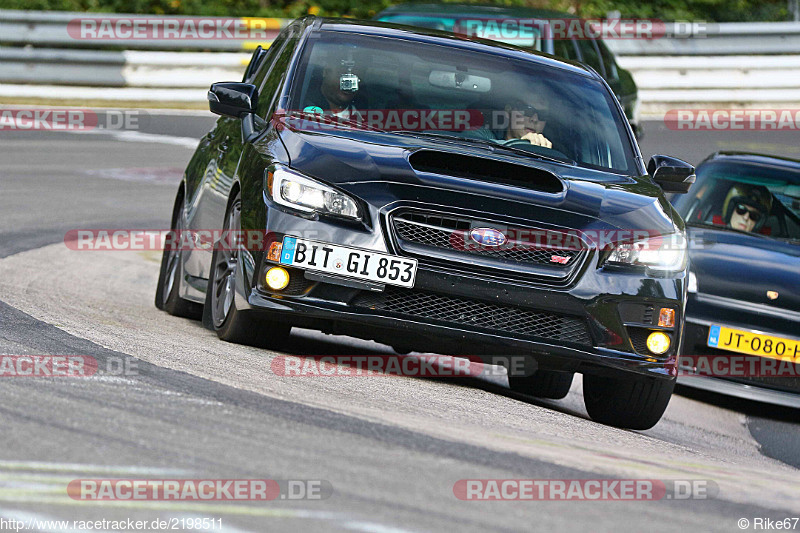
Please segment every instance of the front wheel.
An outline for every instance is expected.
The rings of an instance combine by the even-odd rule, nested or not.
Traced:
[[[614,378],[587,374],[583,376],[584,401],[588,414],[594,421],[616,427],[640,430],[650,429],[660,420],[667,407],[675,386],[675,380],[659,379],[640,376],[635,376]]]
[[[221,242],[213,252],[204,312],[204,322],[213,328],[220,339],[235,343],[261,347],[272,347],[279,346],[287,340],[291,327],[263,319],[254,312],[236,309],[235,295],[239,265],[240,251]],[[241,200],[238,193],[230,204],[226,214],[223,232],[240,231],[241,209]]]

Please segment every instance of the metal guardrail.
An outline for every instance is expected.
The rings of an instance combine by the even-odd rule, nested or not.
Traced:
[[[800,100],[800,55],[785,56],[736,56],[716,57],[680,56],[650,57],[620,56],[618,60],[619,64],[632,72],[640,90],[660,90],[730,89],[794,89]]]
[[[184,102],[203,102],[206,88],[215,81],[240,79],[250,54],[244,51],[268,42],[290,21],[285,19],[216,19],[244,21],[242,25],[257,25],[270,38],[258,42],[242,39],[197,40],[139,39],[105,41],[75,39],[74,24],[81,19],[101,17],[110,21],[149,20],[187,21],[187,18],[0,10],[0,46],[0,89],[0,98],[61,98],[123,101],[153,98]],[[616,54],[620,65],[632,72],[639,88],[644,113],[652,105],[675,103],[700,105],[704,103],[733,103],[746,106],[769,102],[800,103],[800,23],[706,24],[696,22],[667,24],[665,37],[648,40],[614,39],[605,41]]]
[[[645,55],[649,56],[678,55],[720,56],[727,55],[743,55],[800,54],[800,22],[738,23],[676,23],[667,24],[666,38],[642,39],[613,39],[604,41],[616,55]]]
[[[269,18],[240,18],[202,17],[203,21],[230,21],[241,26],[262,29],[263,39],[242,38],[194,39],[168,39],[116,38],[112,40],[92,39],[82,39],[75,35],[82,20],[100,19],[112,22],[127,21],[139,21],[144,24],[150,21],[183,23],[188,20],[200,20],[201,18],[92,13],[0,10],[0,45],[49,47],[58,48],[91,48],[110,47],[129,50],[143,49],[156,50],[191,50],[236,51],[252,49],[259,44],[271,42],[281,29],[291,21],[287,19]]]
[[[166,39],[116,39],[112,41],[82,40],[71,34],[67,27],[84,19],[102,19],[110,21],[187,21],[193,17],[183,17],[32,11],[0,10],[0,45],[79,48],[96,48],[103,45],[127,49],[174,50],[201,50],[232,51],[252,49],[257,44],[270,41],[291,20],[274,18],[237,18],[203,17],[203,20],[227,20],[240,21],[249,27],[263,28],[266,38],[256,42],[251,39],[170,40]],[[651,39],[612,39],[605,41],[615,53],[621,55],[726,55],[749,54],[800,54],[800,22],[739,23],[670,22],[664,25],[665,36]]]
[[[45,85],[43,84],[107,87],[143,87],[206,88],[215,81],[240,79],[249,58],[248,53],[226,53],[117,51],[11,48],[0,48],[0,80],[4,83]]]

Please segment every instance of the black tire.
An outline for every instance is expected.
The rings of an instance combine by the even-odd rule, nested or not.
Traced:
[[[540,398],[559,399],[566,397],[571,387],[574,376],[574,372],[560,372],[544,370],[537,370],[532,376],[509,376],[509,385],[512,391]]]
[[[215,331],[220,339],[234,343],[260,347],[283,347],[288,339],[291,326],[266,320],[254,311],[237,309],[235,301],[235,290],[239,268],[239,252],[235,250],[228,250],[225,245],[216,247],[213,253],[206,295],[203,317],[203,323]],[[238,192],[229,204],[222,232],[230,230],[236,231],[240,230],[241,199]]]
[[[666,409],[675,386],[675,381],[637,376],[615,378],[591,375],[583,375],[584,401],[588,414],[594,421],[616,427],[639,430],[651,429],[661,418]]]
[[[184,299],[179,296],[180,288],[180,281],[183,275],[182,266],[182,254],[179,235],[182,228],[182,220],[181,213],[183,201],[183,190],[181,189],[176,197],[172,215],[171,224],[172,235],[165,242],[155,297],[155,307],[165,311],[172,315],[200,320],[204,308],[198,303]]]

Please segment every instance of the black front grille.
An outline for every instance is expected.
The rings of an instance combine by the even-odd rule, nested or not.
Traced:
[[[628,334],[632,343],[634,350],[638,353],[645,355],[653,355],[647,347],[647,339],[652,330],[642,328],[628,327]]]
[[[546,237],[543,231],[529,228],[505,228],[506,242],[498,247],[478,244],[470,238],[470,230],[482,226],[493,227],[492,223],[464,218],[421,212],[406,212],[393,216],[393,227],[401,250],[407,244],[436,248],[461,255],[481,256],[507,262],[558,267],[570,266],[582,252],[578,247],[569,248],[546,246]],[[541,241],[536,241],[538,235]]]
[[[387,287],[384,293],[361,293],[353,303],[355,306],[420,318],[436,322],[455,324],[493,332],[502,332],[518,335],[562,341],[583,345],[591,345],[591,340],[584,321],[576,317],[547,312],[530,310],[493,304],[465,298],[452,297],[428,292]]]

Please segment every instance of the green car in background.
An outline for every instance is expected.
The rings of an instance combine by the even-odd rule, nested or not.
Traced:
[[[637,87],[630,72],[618,66],[613,54],[601,39],[567,37],[558,39],[559,33],[540,26],[551,20],[563,21],[578,18],[573,15],[550,10],[482,5],[440,4],[419,4],[411,3],[392,6],[377,14],[374,20],[453,32],[471,36],[491,39],[583,63],[590,66],[605,79],[619,100],[638,139],[642,134],[639,119],[639,104]],[[518,32],[497,31],[500,22],[514,19],[535,22],[538,27],[533,24],[521,25]]]

